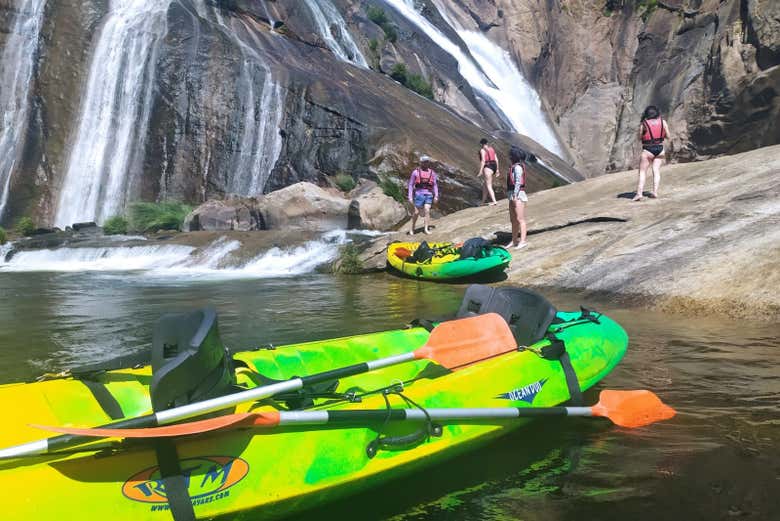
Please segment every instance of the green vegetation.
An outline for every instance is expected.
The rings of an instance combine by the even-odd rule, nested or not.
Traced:
[[[362,262],[359,257],[360,251],[357,245],[353,243],[349,243],[341,247],[339,260],[334,265],[334,270],[336,273],[347,274],[357,274],[362,272],[363,268]]]
[[[383,176],[379,178],[378,186],[382,189],[384,194],[392,198],[401,203],[405,203],[405,198],[402,187],[390,177]]]
[[[380,71],[380,63],[379,42],[373,38],[369,40],[370,59],[371,63],[371,68],[375,70]]]
[[[35,231],[36,227],[33,221],[30,217],[22,217],[16,222],[15,229],[16,233],[22,236],[30,236]]]
[[[334,177],[334,183],[340,190],[344,192],[348,192],[352,190],[357,184],[354,178],[350,175],[342,172],[338,174]]]
[[[7,240],[7,235],[5,229],[4,230],[1,226],[0,229],[0,245],[2,245],[6,244]]]
[[[370,21],[381,27],[385,35],[386,40],[394,44],[397,40],[398,35],[395,27],[389,20],[385,11],[379,7],[371,6],[367,10],[367,15]]]
[[[430,99],[434,99],[432,85],[425,80],[422,76],[414,73],[410,73],[404,63],[396,63],[393,67],[390,73],[391,77],[406,87],[421,95]]]
[[[126,218],[122,216],[114,216],[109,218],[104,222],[103,226],[103,230],[106,235],[115,235],[126,234],[129,228],[129,224]]]
[[[185,204],[177,202],[165,202],[157,203],[141,202],[131,203],[129,210],[129,223],[130,227],[133,231],[142,233],[153,232],[161,230],[181,230],[185,217],[191,212],[192,208]]]
[[[657,0],[637,0],[637,7],[644,10],[641,15],[643,22],[647,22],[649,18],[658,6]]]

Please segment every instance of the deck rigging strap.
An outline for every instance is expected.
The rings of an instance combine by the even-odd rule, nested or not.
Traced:
[[[197,521],[188,489],[188,479],[183,475],[175,443],[171,438],[159,438],[154,441],[154,446],[167,501],[174,521]]]
[[[584,405],[584,401],[580,385],[569,355],[566,349],[564,341],[551,333],[547,335],[551,345],[543,347],[540,352],[542,357],[549,360],[558,360],[562,366],[570,396],[570,400],[573,405],[578,406]]]

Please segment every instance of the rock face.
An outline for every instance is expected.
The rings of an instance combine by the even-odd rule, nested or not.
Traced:
[[[674,161],[698,160],[780,143],[780,21],[780,3],[772,0],[664,0],[645,2],[626,0],[571,0],[541,3],[534,0],[458,0],[454,2],[464,23],[487,30],[493,39],[512,47],[516,56],[547,105],[578,166],[588,175],[635,167],[639,149],[637,134],[641,114],[648,104],[658,105],[670,125]]]
[[[258,201],[252,198],[246,199],[233,197],[226,200],[214,200],[208,201],[194,210],[186,217],[182,227],[183,231],[253,231],[267,229],[262,213],[258,210]]]
[[[631,202],[636,181],[636,171],[618,173],[530,195],[527,207],[529,247],[511,251],[513,257],[507,282],[539,287],[557,287],[619,295],[627,300],[675,311],[691,313],[715,313],[758,320],[780,321],[780,189],[777,180],[780,169],[780,145],[704,162],[664,167],[659,199]],[[434,221],[434,233],[425,240],[460,241],[476,235],[506,243],[511,230],[505,203],[497,206],[465,209]],[[367,269],[384,267],[386,242],[405,239],[399,234],[378,238],[363,254],[363,264]]]

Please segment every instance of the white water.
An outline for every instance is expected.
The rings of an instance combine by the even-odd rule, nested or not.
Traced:
[[[331,51],[342,61],[350,62],[363,68],[369,68],[366,60],[352,37],[342,16],[330,0],[306,0],[307,5],[312,14],[319,33]]]
[[[5,44],[0,60],[0,128],[0,218],[2,218],[8,201],[11,178],[25,142],[24,135],[27,129],[30,97],[30,83],[38,54],[37,50],[44,10],[45,0],[21,0],[18,4],[18,12],[10,31],[6,36]]]
[[[348,231],[336,230],[324,234],[320,239],[307,242],[300,246],[288,248],[273,248],[247,261],[233,254],[242,246],[238,241],[221,238],[204,248],[197,248],[181,245],[158,245],[114,246],[94,248],[81,248],[69,247],[49,250],[22,251],[13,255],[7,263],[4,258],[10,246],[0,247],[0,271],[15,272],[133,272],[141,276],[165,279],[242,278],[265,278],[293,276],[312,272],[317,266],[335,260],[341,246],[349,242]]]
[[[61,191],[54,225],[62,227],[81,221],[102,221],[111,216],[120,214],[130,198],[137,197],[135,182],[140,166],[135,163],[143,156],[151,107],[158,45],[167,30],[166,13],[171,0],[110,0],[109,9],[95,43],[75,139],[71,149],[65,181]]]
[[[542,110],[539,97],[520,72],[509,54],[480,33],[464,29],[447,15],[446,2],[434,0],[436,6],[449,25],[455,30],[469,49],[470,55],[466,53],[454,42],[416,10],[413,0],[384,0],[431,39],[442,49],[456,59],[461,74],[471,87],[503,117],[515,131],[527,135],[558,155],[561,155],[561,147]]]
[[[234,138],[235,153],[228,168],[226,189],[229,193],[247,196],[261,195],[277,161],[283,145],[279,130],[283,113],[284,99],[282,87],[274,81],[270,68],[258,51],[261,45],[252,29],[246,26],[244,21],[231,16],[227,21],[217,9],[213,9],[213,18],[224,30],[224,34],[235,42],[241,53],[242,61],[240,76],[236,81],[239,95],[238,111],[243,117],[240,134]]]

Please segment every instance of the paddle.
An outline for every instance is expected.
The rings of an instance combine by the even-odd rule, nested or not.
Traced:
[[[132,429],[165,425],[217,411],[245,402],[263,399],[280,393],[294,391],[322,382],[347,377],[414,360],[429,359],[448,369],[454,369],[515,350],[518,346],[506,322],[498,314],[489,313],[440,323],[431,333],[426,343],[415,351],[366,362],[239,392],[101,426],[99,428]],[[0,459],[42,454],[75,446],[90,441],[89,437],[68,434],[31,442],[0,450]]]
[[[84,436],[130,438],[147,438],[170,437],[199,434],[227,428],[338,424],[362,424],[403,420],[424,421],[428,419],[442,421],[502,419],[511,419],[544,416],[565,416],[606,417],[619,427],[636,428],[675,417],[676,411],[664,403],[652,391],[642,390],[625,391],[605,390],[600,393],[598,404],[591,407],[572,407],[558,406],[554,407],[458,408],[403,409],[299,411],[278,411],[255,413],[233,414],[216,418],[163,427],[136,429],[114,429],[108,428],[86,429],[32,425],[43,430]]]

